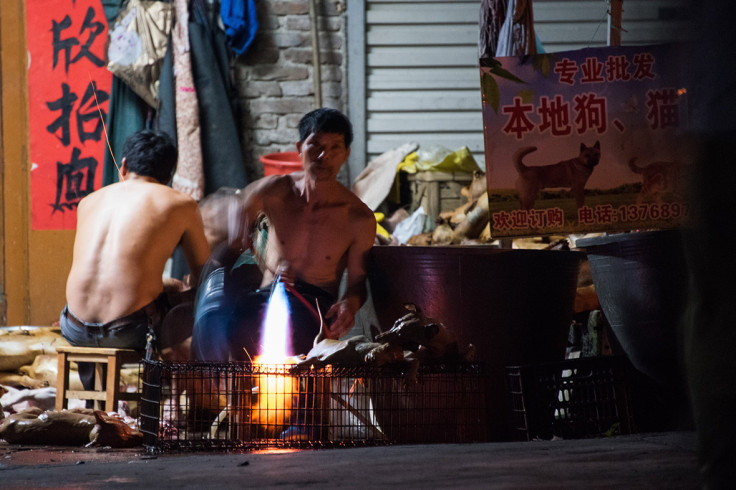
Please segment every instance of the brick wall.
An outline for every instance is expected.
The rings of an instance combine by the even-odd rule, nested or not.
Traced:
[[[298,138],[297,123],[303,114],[315,108],[309,5],[308,0],[262,0],[257,2],[259,32],[246,53],[234,61],[234,75],[239,97],[244,160],[251,181],[264,175],[259,157],[269,153],[295,150],[294,145]],[[318,23],[321,69],[322,105],[345,111],[347,107],[346,74],[346,32],[345,1],[316,0]]]

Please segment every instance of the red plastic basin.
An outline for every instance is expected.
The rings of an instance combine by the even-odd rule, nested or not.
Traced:
[[[275,175],[281,175],[288,174],[295,171],[302,170],[302,163],[298,153],[296,152],[283,152],[264,155],[259,158],[264,166],[264,176]]]

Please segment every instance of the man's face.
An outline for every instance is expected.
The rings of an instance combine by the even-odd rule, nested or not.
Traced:
[[[317,181],[336,179],[339,169],[349,156],[351,150],[345,146],[344,135],[336,133],[325,133],[319,132],[310,134],[303,142],[297,142],[297,149],[301,156],[305,173]]]

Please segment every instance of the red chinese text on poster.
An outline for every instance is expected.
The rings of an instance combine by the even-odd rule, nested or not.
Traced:
[[[107,22],[100,0],[30,0],[26,2],[29,90],[31,212],[32,230],[74,229],[76,225],[76,208],[80,200],[101,185],[103,157],[106,146],[102,118],[106,118],[112,76],[106,68],[105,46],[107,37]]]

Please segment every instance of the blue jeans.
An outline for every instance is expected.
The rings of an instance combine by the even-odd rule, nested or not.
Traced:
[[[100,323],[86,322],[77,317],[65,306],[60,315],[60,324],[62,335],[71,345],[86,347],[107,347],[142,350],[148,347],[164,348],[178,343],[186,339],[191,333],[191,319],[186,322],[186,310],[191,317],[191,303],[192,291],[181,293],[162,293],[156,300],[137,311],[125,316],[104,324]],[[79,375],[85,390],[92,390],[94,386],[94,363],[78,363]],[[147,337],[151,332],[153,345],[147,347]],[[171,318],[171,322],[165,321]]]

